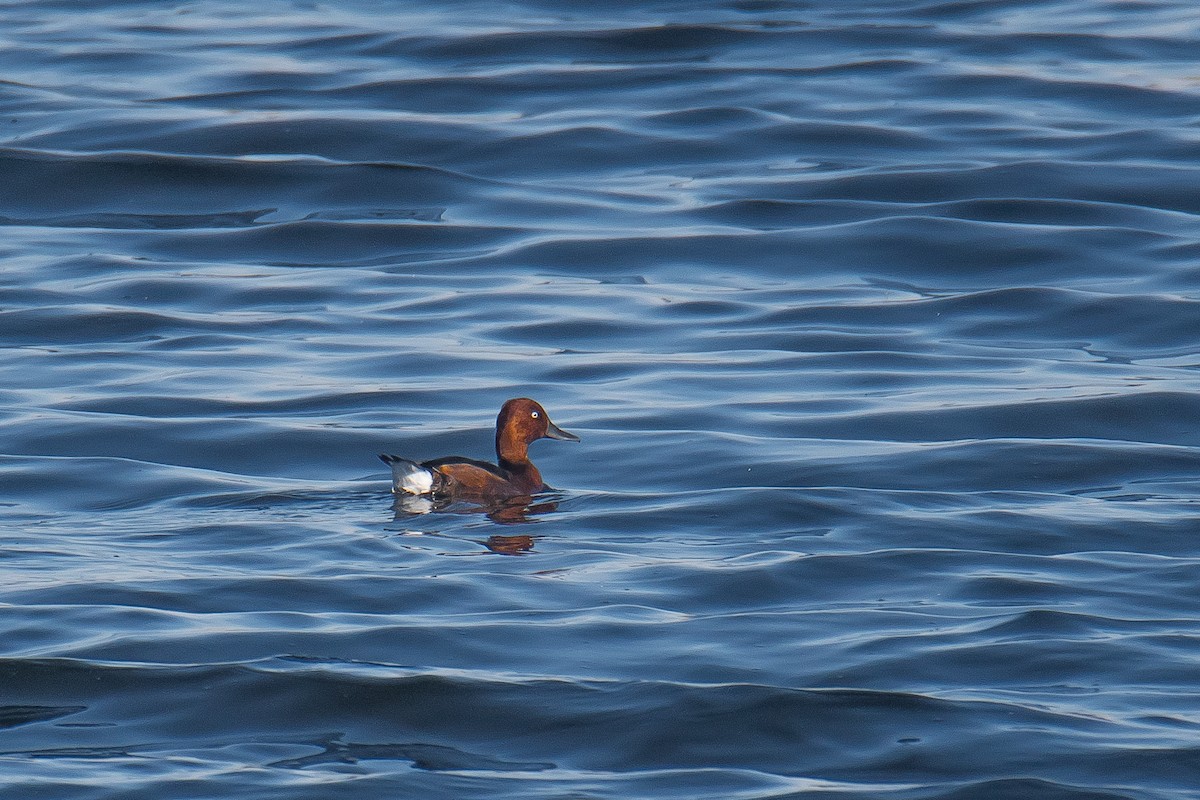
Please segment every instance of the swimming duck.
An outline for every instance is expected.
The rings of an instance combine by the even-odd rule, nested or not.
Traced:
[[[534,494],[548,490],[540,473],[528,457],[528,444],[542,438],[579,442],[579,437],[557,427],[550,419],[542,406],[529,398],[514,398],[505,402],[497,416],[495,442],[498,464],[456,456],[440,458],[418,463],[395,455],[381,454],[380,458],[392,468],[394,493],[492,503]]]

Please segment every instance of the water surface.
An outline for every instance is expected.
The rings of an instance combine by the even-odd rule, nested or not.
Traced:
[[[6,796],[60,798],[567,798],[1200,798],[1198,671],[1200,427],[1200,169],[1199,17],[1188,2],[937,2],[933,0],[663,3],[148,3],[0,3],[0,369],[0,784]],[[489,457],[495,411],[508,396],[535,396],[582,443],[537,442],[532,455],[557,492],[522,517],[395,511],[379,453]]]

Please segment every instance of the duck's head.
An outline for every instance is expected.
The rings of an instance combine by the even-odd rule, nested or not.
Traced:
[[[497,441],[521,442],[526,445],[541,438],[548,438],[576,442],[580,441],[579,437],[557,427],[540,404],[530,398],[514,398],[505,402],[500,411],[497,420]]]

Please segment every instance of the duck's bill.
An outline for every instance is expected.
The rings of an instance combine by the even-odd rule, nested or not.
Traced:
[[[544,437],[560,440],[576,442],[580,441],[580,437],[561,429],[551,422],[547,421],[547,430]]]

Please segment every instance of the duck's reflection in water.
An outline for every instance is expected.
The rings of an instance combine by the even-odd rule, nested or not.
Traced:
[[[482,513],[494,522],[502,524],[530,524],[538,521],[532,517],[557,511],[559,504],[556,500],[541,500],[536,502],[532,496],[515,497],[501,503],[485,505],[432,498],[425,496],[397,495],[393,502],[394,521],[403,522],[414,516],[436,512],[473,515]],[[480,543],[494,553],[505,555],[517,555],[532,551],[537,537],[530,535],[494,535]]]
[[[526,535],[516,536],[491,536],[482,543],[488,550],[501,555],[518,555],[532,551],[535,541],[535,537]]]

